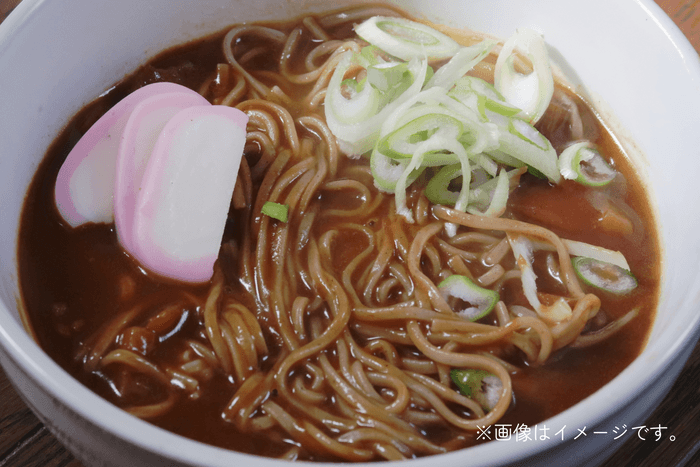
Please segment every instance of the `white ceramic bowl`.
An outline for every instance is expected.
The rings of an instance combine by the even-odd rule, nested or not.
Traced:
[[[611,437],[588,437],[573,441],[576,428],[607,430],[620,423],[632,427],[658,404],[672,384],[697,339],[700,296],[700,211],[691,204],[697,200],[695,182],[700,176],[700,135],[695,114],[700,107],[700,69],[696,52],[652,0],[470,0],[395,1],[410,12],[450,26],[465,26],[506,38],[518,27],[529,26],[544,32],[554,58],[573,82],[584,83],[596,106],[620,125],[618,131],[650,188],[662,240],[662,290],[658,315],[649,343],[641,356],[612,382],[576,406],[545,422],[556,431],[565,426],[565,441],[554,435],[549,441],[488,443],[465,451],[409,462],[413,466],[499,465],[527,458],[528,465],[591,465],[606,458],[617,445]],[[165,48],[242,21],[287,18],[324,7],[324,2],[277,0],[75,0],[68,2],[45,0],[25,0],[0,27],[0,245],[0,363],[25,400],[52,431],[85,465],[151,466],[162,465],[282,465],[276,461],[237,454],[178,437],[124,413],[84,388],[47,357],[25,332],[19,319],[16,257],[18,221],[25,191],[51,140],[74,113],[144,61]]]

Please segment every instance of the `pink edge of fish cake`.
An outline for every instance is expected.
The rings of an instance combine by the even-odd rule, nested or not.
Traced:
[[[62,217],[70,226],[75,227],[88,222],[101,223],[112,223],[114,216],[113,195],[117,153],[123,130],[127,120],[134,107],[147,98],[159,94],[177,92],[194,92],[183,86],[172,83],[153,83],[138,89],[125,97],[98,119],[71,150],[58,173],[54,192],[56,205]]]
[[[131,256],[135,253],[133,225],[138,194],[142,187],[142,178],[161,132],[171,118],[181,110],[195,106],[211,106],[207,100],[200,95],[188,89],[187,92],[180,92],[155,95],[144,100],[134,108],[125,126],[119,146],[116,162],[116,170],[114,186],[114,218],[117,235],[120,243]]]
[[[192,282],[204,282],[212,277],[214,264],[217,259],[246,138],[247,115],[239,110],[224,106],[190,107],[179,112],[168,123],[159,137],[143,178],[143,187],[138,197],[134,223],[136,258],[146,269],[170,278]]]

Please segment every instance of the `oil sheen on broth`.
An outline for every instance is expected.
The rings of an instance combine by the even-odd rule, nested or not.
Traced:
[[[120,247],[113,225],[87,225],[74,229],[66,228],[54,204],[53,189],[60,166],[75,143],[100,116],[131,91],[151,82],[172,81],[205,93],[205,98],[221,100],[228,91],[216,64],[227,63],[221,47],[223,33],[164,52],[79,112],[58,136],[38,170],[26,198],[20,231],[19,270],[25,308],[35,335],[42,348],[69,373],[99,395],[123,408],[146,406],[169,398],[173,389],[122,365],[96,366],[86,371],[86,348],[110,322],[137,306],[144,315],[125,324],[110,345],[144,355],[161,368],[181,368],[184,352],[196,353],[188,342],[196,342],[211,350],[201,314],[212,284],[190,285],[163,279],[143,271]],[[638,307],[639,315],[604,342],[584,348],[565,347],[554,352],[544,365],[533,365],[512,345],[496,354],[517,368],[511,375],[514,397],[510,407],[498,423],[535,425],[577,403],[615,377],[641,352],[651,325],[657,300],[660,255],[647,197],[630,163],[598,117],[581,99],[558,85],[553,103],[538,127],[559,151],[570,139],[566,121],[560,122],[555,96],[567,96],[575,102],[586,134],[613,162],[619,176],[605,188],[591,188],[566,180],[556,186],[525,173],[511,196],[505,217],[536,223],[563,237],[623,252],[640,286],[624,297],[598,291],[602,312],[588,324],[586,332],[600,328]],[[163,428],[206,443],[253,454],[319,460],[341,459],[321,449],[302,447],[290,454],[293,444],[287,432],[275,426],[260,431],[242,429],[222,415],[241,383],[213,364],[196,374],[197,390],[176,391],[170,409],[148,420]],[[251,310],[261,324],[268,352],[259,358],[257,371],[270,372],[289,351],[281,341],[272,311],[260,309],[254,296],[257,286],[238,277],[245,241],[256,242],[250,230],[241,228],[252,217],[249,210],[232,207],[218,266],[224,278],[224,294]],[[341,219],[323,215],[324,210],[357,208],[362,201],[345,190],[324,189],[315,194],[311,204],[318,213],[312,231],[318,237],[340,223],[354,223],[376,232],[388,228],[383,220],[392,216],[391,197],[386,194],[371,214]],[[477,444],[475,431],[461,430],[447,423],[427,422],[422,426],[413,419],[410,423],[436,445],[450,450]],[[334,241],[343,246],[326,265],[340,279],[344,269],[367,248],[366,236],[356,229],[340,230]],[[547,271],[547,252],[536,252],[535,264],[539,287],[550,293],[561,292],[563,285]],[[264,53],[250,60],[248,66],[260,80],[273,84],[277,63]],[[294,100],[286,106],[294,119],[305,113],[300,103],[313,84],[286,85],[283,90]],[[365,172],[352,168],[367,165],[366,159],[353,160],[343,156],[338,159],[337,179],[356,173],[363,184],[373,187]],[[351,319],[346,332],[362,347],[377,340],[366,333],[371,328]],[[502,288],[501,299],[508,303],[527,305],[517,281],[508,281]],[[308,124],[296,124],[305,148],[323,146],[320,135]],[[402,359],[419,358],[421,353],[398,337],[392,346]],[[618,219],[605,218],[599,203],[611,203],[627,222],[621,227]],[[250,142],[244,153],[251,167],[260,156],[261,144]],[[334,40],[352,34],[348,24],[327,28]],[[332,344],[326,354],[327,361],[337,368],[342,357]],[[304,32],[297,50],[309,51],[317,44]],[[327,306],[318,305],[319,324],[333,319]],[[335,414],[336,400],[330,396],[318,406]],[[180,303],[177,314],[153,317],[173,303]],[[409,202],[417,203],[422,191],[419,184],[409,190]],[[297,21],[273,26],[287,34],[301,24]],[[313,301],[308,287],[298,282],[297,293]],[[476,261],[469,266],[476,277],[487,268]],[[272,402],[281,399],[274,387],[265,397]],[[420,226],[406,225],[403,232],[414,236]],[[424,256],[420,267],[430,272],[430,259]],[[497,326],[493,313],[480,322]],[[272,253],[266,275],[275,275]],[[280,400],[277,405],[294,414],[294,408]],[[490,352],[495,345],[485,345],[472,350]],[[515,263],[511,253],[504,263],[509,268]],[[295,72],[304,71],[302,63],[292,63]],[[384,395],[389,401],[395,394],[386,389]],[[466,409],[454,408],[455,412],[468,416]],[[254,190],[261,184],[262,175],[254,181]],[[279,53],[281,44],[267,45]],[[408,455],[425,455],[431,452],[418,451]],[[313,384],[308,374],[302,383]],[[405,324],[395,323],[405,334]],[[376,387],[390,388],[375,381]]]

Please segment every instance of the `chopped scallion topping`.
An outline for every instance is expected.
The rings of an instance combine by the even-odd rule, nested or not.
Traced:
[[[261,209],[262,213],[270,217],[278,220],[282,222],[288,222],[288,215],[289,205],[283,204],[268,201],[263,205]]]
[[[497,59],[494,76],[496,89],[503,95],[509,103],[523,110],[522,116],[528,120],[531,124],[535,124],[542,116],[546,110],[552,97],[554,88],[553,79],[546,46],[543,37],[538,33],[530,29],[519,29],[504,45]],[[533,70],[530,74],[523,74],[515,70],[515,50],[520,51],[530,60]]]
[[[461,48],[456,42],[448,36],[426,25],[402,18],[374,16],[354,28],[356,32],[361,38],[394,56],[404,60],[426,57],[430,59],[450,58]]]
[[[481,42],[468,47],[461,47],[450,60],[437,71],[427,84],[426,87],[439,86],[448,90],[461,78],[488,55],[496,43],[493,40],[487,39]]]
[[[415,152],[419,144],[424,142],[433,137],[445,136],[455,140],[463,133],[463,126],[459,120],[446,114],[426,114],[409,122],[378,141],[378,150],[386,156],[398,159],[410,159]]]
[[[550,141],[532,125],[551,97],[551,73],[542,36],[532,31],[519,31],[507,42],[501,54],[508,56],[495,85],[465,74],[489,54],[496,43],[488,39],[468,47],[461,46],[445,35],[424,24],[394,17],[372,17],[356,27],[356,33],[370,44],[357,53],[347,52],[341,57],[329,83],[324,102],[326,120],[342,151],[352,158],[371,151],[370,166],[377,188],[395,195],[396,213],[413,223],[413,212],[406,204],[408,187],[422,174],[431,176],[426,187],[426,194],[433,203],[453,205],[456,210],[480,215],[498,217],[504,212],[513,179],[503,171],[510,167],[528,167],[532,172],[557,184],[561,178],[557,154]],[[516,48],[530,59],[535,72],[524,76],[514,66]],[[427,61],[436,58],[449,59],[434,73]],[[448,223],[445,228],[448,236],[456,235],[456,224]],[[471,179],[475,172],[483,176]]]
[[[410,81],[410,73],[406,62],[388,62],[369,66],[367,69],[367,78],[370,83],[381,92],[386,92],[399,85]]]
[[[452,369],[450,372],[450,377],[463,395],[476,401],[487,412],[493,409],[497,404],[503,389],[503,385],[499,378],[491,373],[484,370],[470,369]]]
[[[585,257],[577,257],[571,260],[577,274],[586,284],[617,295],[623,295],[628,293],[637,287],[638,281],[630,271],[619,266],[594,259]]]
[[[448,302],[457,314],[471,321],[476,321],[487,315],[493,309],[500,298],[498,293],[492,290],[483,288],[475,284],[472,280],[465,276],[459,275],[452,275],[443,280],[438,286],[442,295]]]
[[[376,187],[385,192],[394,193],[399,179],[408,166],[410,159],[397,160],[384,155],[375,148],[372,153],[370,159],[370,167]],[[412,172],[407,178],[408,185],[414,182],[425,169],[425,167],[422,167]]]
[[[426,60],[413,60],[407,63],[405,72],[381,77],[381,67],[371,72],[374,80],[386,80],[385,86],[393,84],[385,93],[370,83],[351,85],[345,75],[353,63],[364,62],[371,68],[387,62],[370,63],[360,55],[347,51],[341,56],[328,85],[324,105],[326,120],[331,131],[337,139],[341,150],[350,156],[358,156],[367,152],[373,148],[379,136],[379,130],[383,123],[400,104],[419,93],[425,81],[429,68]]]
[[[456,203],[460,193],[450,190],[450,183],[461,176],[461,164],[444,165],[430,180],[426,186],[425,193],[427,197],[432,203],[452,206]]]
[[[564,178],[574,180],[581,184],[589,186],[602,186],[611,182],[616,177],[617,173],[607,162],[591,142],[585,141],[568,146],[561,154],[559,160],[560,172]]]

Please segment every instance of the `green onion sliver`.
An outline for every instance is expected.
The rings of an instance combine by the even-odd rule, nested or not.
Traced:
[[[497,176],[499,168],[498,163],[486,154],[484,153],[480,153],[474,155],[470,157],[477,167],[481,169],[488,175],[493,178]],[[464,147],[469,147],[469,142],[463,143]]]
[[[526,164],[510,155],[503,152],[499,150],[494,150],[492,151],[488,151],[487,154],[491,159],[501,164],[517,168],[524,167]]]
[[[525,235],[510,234],[506,234],[516,260],[516,263],[521,272],[521,281],[523,288],[524,295],[532,307],[538,314],[542,312],[543,307],[537,294],[536,275],[533,268],[533,263],[534,259],[532,242]]]
[[[264,203],[261,209],[262,213],[270,217],[278,220],[282,222],[288,222],[288,216],[289,206],[284,204],[280,204],[275,202],[268,202],[270,201]]]
[[[410,184],[408,180],[410,176],[414,171],[426,166],[424,162],[427,154],[433,155],[438,151],[453,155],[454,160],[458,160],[461,165],[463,177],[463,186],[455,204],[455,209],[464,212],[468,204],[469,188],[471,173],[471,167],[468,155],[463,146],[453,138],[442,135],[440,136],[435,135],[424,142],[418,144],[406,168],[396,182],[395,195],[396,212],[405,218],[409,223],[413,223],[413,216],[406,204],[406,189]],[[456,227],[452,224],[448,223],[448,235],[453,236],[456,231]]]
[[[630,271],[619,266],[594,259],[585,257],[577,257],[571,260],[577,274],[582,280],[586,284],[617,295],[624,295],[636,288],[638,284],[637,280]]]
[[[530,123],[535,124],[542,116],[546,110],[553,95],[554,88],[553,79],[546,46],[543,37],[538,33],[530,29],[518,29],[515,34],[508,39],[504,45],[497,60],[494,73],[495,87],[506,99],[510,104],[522,109],[524,116]],[[516,49],[520,49],[532,64],[533,70],[530,74],[524,75],[516,71],[514,65]]]
[[[462,77],[489,54],[496,42],[490,39],[486,39],[478,43],[468,47],[462,47],[448,62],[438,69],[426,85],[426,88],[437,86],[442,87],[448,90]]]
[[[443,113],[432,113],[425,114],[405,124],[385,137],[380,139],[377,145],[377,149],[383,154],[389,157],[399,159],[403,158],[410,159],[417,149],[418,145],[434,137],[444,136],[455,140],[463,133],[463,128],[462,124],[458,119]]]
[[[463,92],[474,92],[484,96],[488,99],[505,103],[505,99],[501,93],[497,91],[493,85],[486,81],[480,78],[472,76],[462,76],[455,84],[450,92],[453,93],[459,94]]]
[[[492,179],[496,182],[493,186],[489,184],[488,188],[481,186],[471,192],[476,192],[476,196],[485,196],[480,193],[485,193],[486,197],[491,201],[488,207],[482,212],[475,208],[469,208],[466,210],[472,214],[488,217],[500,217],[505,211],[510,191],[510,179],[506,171],[502,169],[496,178]]]
[[[342,113],[338,117],[341,122],[350,123],[361,121],[371,117],[376,114],[383,103],[382,95],[375,87],[367,85],[365,80],[359,82],[353,79],[344,79],[340,84],[339,88],[332,91],[340,95],[337,103],[342,103]],[[350,98],[344,98],[346,94]]]
[[[457,275],[452,275],[443,280],[438,286],[441,293],[445,299],[453,308],[458,315],[471,321],[476,321],[482,318],[491,312],[500,298],[498,293],[492,290],[483,288],[475,284],[472,280],[465,276]]]
[[[396,189],[396,185],[399,179],[408,166],[410,159],[405,159],[399,160],[387,157],[375,148],[372,152],[370,158],[370,167],[375,186],[382,191],[390,193],[394,193]],[[407,177],[407,186],[411,185],[426,168],[422,166],[412,172]]]
[[[451,369],[450,376],[452,380],[458,388],[461,394],[476,401],[486,412],[491,411],[497,404],[501,396],[503,389],[503,384],[497,376],[485,370],[469,369]]]
[[[504,116],[509,117],[517,115],[521,111],[516,107],[510,106],[509,104],[491,99],[486,98],[484,104],[485,108],[493,112]]]
[[[400,150],[393,157],[408,156],[417,149],[416,145],[432,135],[449,137],[458,141],[475,161],[480,158],[493,166],[493,176],[496,172],[497,164],[488,157],[480,155],[482,152],[495,150],[499,143],[499,131],[496,125],[482,121],[474,111],[462,103],[448,96],[445,90],[436,86],[422,91],[395,109],[382,125],[380,141],[392,133],[397,132],[392,138],[394,143],[404,140],[404,152]],[[425,164],[432,166],[455,163],[455,159],[445,158],[438,154],[432,155],[428,154],[425,159]],[[423,117],[434,114],[434,122]],[[436,127],[442,123],[452,122],[441,128]],[[385,140],[381,144],[385,145],[389,142]],[[414,145],[408,147],[409,142]],[[480,159],[477,163],[482,164]]]
[[[419,93],[424,83],[428,68],[427,60],[413,60],[407,64],[408,72],[402,75],[406,82],[395,84],[394,90],[388,93],[383,93],[372,85],[365,85],[359,93],[349,98],[342,93],[345,79],[345,74],[353,62],[353,53],[349,51],[343,53],[333,73],[327,89],[324,104],[325,116],[329,128],[338,141],[341,150],[351,156],[358,156],[371,150],[374,146],[379,137],[379,131],[383,123],[394,110],[404,102]],[[397,93],[397,85],[402,91]]]
[[[451,182],[462,175],[460,164],[445,165],[433,176],[427,184],[425,190],[426,197],[433,203],[451,206],[455,206],[460,193],[449,190],[449,186]]]
[[[406,62],[388,62],[367,66],[367,80],[373,87],[382,92],[387,92],[398,86],[403,85],[410,80],[410,73]]]
[[[504,183],[500,181],[501,174],[499,176],[485,181],[471,189],[470,191],[468,212],[473,214],[481,215],[492,205],[497,189],[499,183]],[[506,203],[509,193],[519,185],[520,176],[525,172],[524,168],[517,168],[506,172],[508,181],[507,192],[505,195],[506,199],[502,202]],[[472,186],[476,185],[472,182]]]
[[[355,27],[355,32],[363,39],[369,43],[378,47],[390,54],[403,60],[426,57],[430,59],[439,59],[451,57],[460,49],[460,45],[448,36],[426,25],[402,18],[376,16],[368,19],[359,25]]]
[[[483,118],[488,120],[488,116],[486,110],[507,117],[511,117],[520,113],[521,109],[508,104],[503,96],[489,83],[479,78],[470,76],[464,76],[456,82],[454,87],[449,91],[448,95],[463,103],[479,113]]]
[[[379,48],[373,45],[369,45],[362,48],[359,54],[354,56],[354,57],[358,64],[366,68],[372,65],[376,65],[389,62],[395,62],[396,59],[387,54]]]
[[[591,258],[603,262],[613,264],[627,270],[631,269],[624,255],[619,251],[607,249],[599,246],[577,241],[566,239],[561,239],[568,252],[572,256],[579,256]],[[535,250],[556,251],[556,248],[550,243],[537,240],[532,240],[532,245]]]
[[[584,185],[591,186],[602,186],[611,182],[616,177],[617,173],[607,162],[591,142],[587,141],[582,141],[569,146],[560,155],[559,160],[560,172],[564,178],[572,180]]]
[[[554,183],[558,183],[561,179],[557,154],[548,139],[529,123],[514,117],[508,119],[505,128],[499,125],[499,139],[500,145],[499,150],[515,158],[540,172]]]

